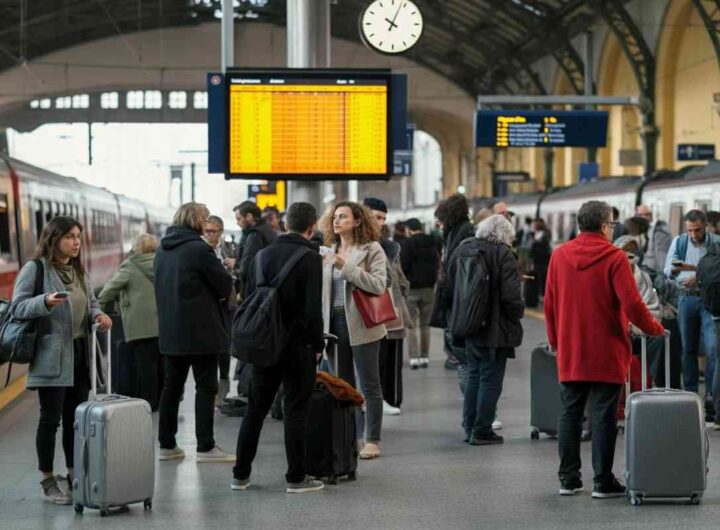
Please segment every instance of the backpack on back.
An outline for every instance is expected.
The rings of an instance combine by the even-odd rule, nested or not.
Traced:
[[[490,314],[490,270],[485,257],[481,242],[474,238],[462,243],[455,252],[456,265],[452,307],[450,317],[450,325],[453,336],[460,338],[471,337],[478,334],[486,325]]]
[[[305,246],[295,251],[284,265],[276,277],[269,282],[265,279],[262,268],[262,261],[265,251],[260,251],[255,258],[256,288],[244,301],[233,317],[232,330],[232,355],[242,361],[261,367],[268,367],[276,364],[290,337],[281,317],[281,306],[278,288],[301,258],[312,251]]]
[[[697,278],[702,302],[705,307],[713,316],[720,317],[720,245],[713,245],[708,249],[708,253],[701,258],[697,266]]]

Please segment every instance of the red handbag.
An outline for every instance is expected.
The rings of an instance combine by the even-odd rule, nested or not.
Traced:
[[[398,318],[395,312],[391,297],[387,289],[380,295],[376,295],[368,293],[357,288],[352,290],[353,300],[360,313],[366,328],[372,328],[384,323],[396,320]]]

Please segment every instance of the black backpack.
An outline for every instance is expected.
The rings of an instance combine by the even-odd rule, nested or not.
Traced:
[[[482,243],[474,237],[463,242],[455,251],[455,273],[453,291],[453,301],[449,322],[453,336],[459,338],[465,338],[474,336],[481,332],[487,323],[490,312],[490,288],[491,284],[490,271],[485,254]]]
[[[232,355],[240,360],[261,367],[268,367],[276,364],[289,339],[288,332],[283,323],[280,308],[279,287],[300,259],[312,250],[305,246],[295,251],[286,262],[276,277],[269,284],[264,277],[262,263],[265,252],[261,250],[255,258],[256,288],[243,302],[233,317],[232,330]]]
[[[720,245],[712,245],[708,250],[707,254],[700,259],[697,266],[697,278],[702,302],[706,309],[714,316],[720,316]]]

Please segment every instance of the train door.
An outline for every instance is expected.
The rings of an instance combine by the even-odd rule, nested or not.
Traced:
[[[683,224],[684,208],[684,203],[674,203],[670,205],[670,214],[669,225],[673,236],[677,236],[682,233],[684,228]]]
[[[17,232],[13,191],[10,170],[6,165],[7,171],[0,172],[0,297],[10,298],[15,278],[19,269],[19,262]]]

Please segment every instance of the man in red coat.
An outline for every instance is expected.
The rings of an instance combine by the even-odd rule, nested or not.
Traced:
[[[611,244],[615,224],[610,205],[599,201],[591,201],[582,205],[577,217],[580,233],[577,238],[559,247],[552,255],[548,272],[544,309],[549,343],[557,354],[562,406],[558,431],[560,462],[559,474],[561,495],[572,495],[582,490],[580,447],[581,425],[586,404],[589,399],[592,422],[592,458],[595,475],[592,497],[601,498],[624,496],[625,488],[612,473],[617,430],[616,411],[621,389],[627,377],[631,355],[629,321],[647,334],[655,336],[664,334],[663,326],[651,316],[640,295],[626,254]]]

